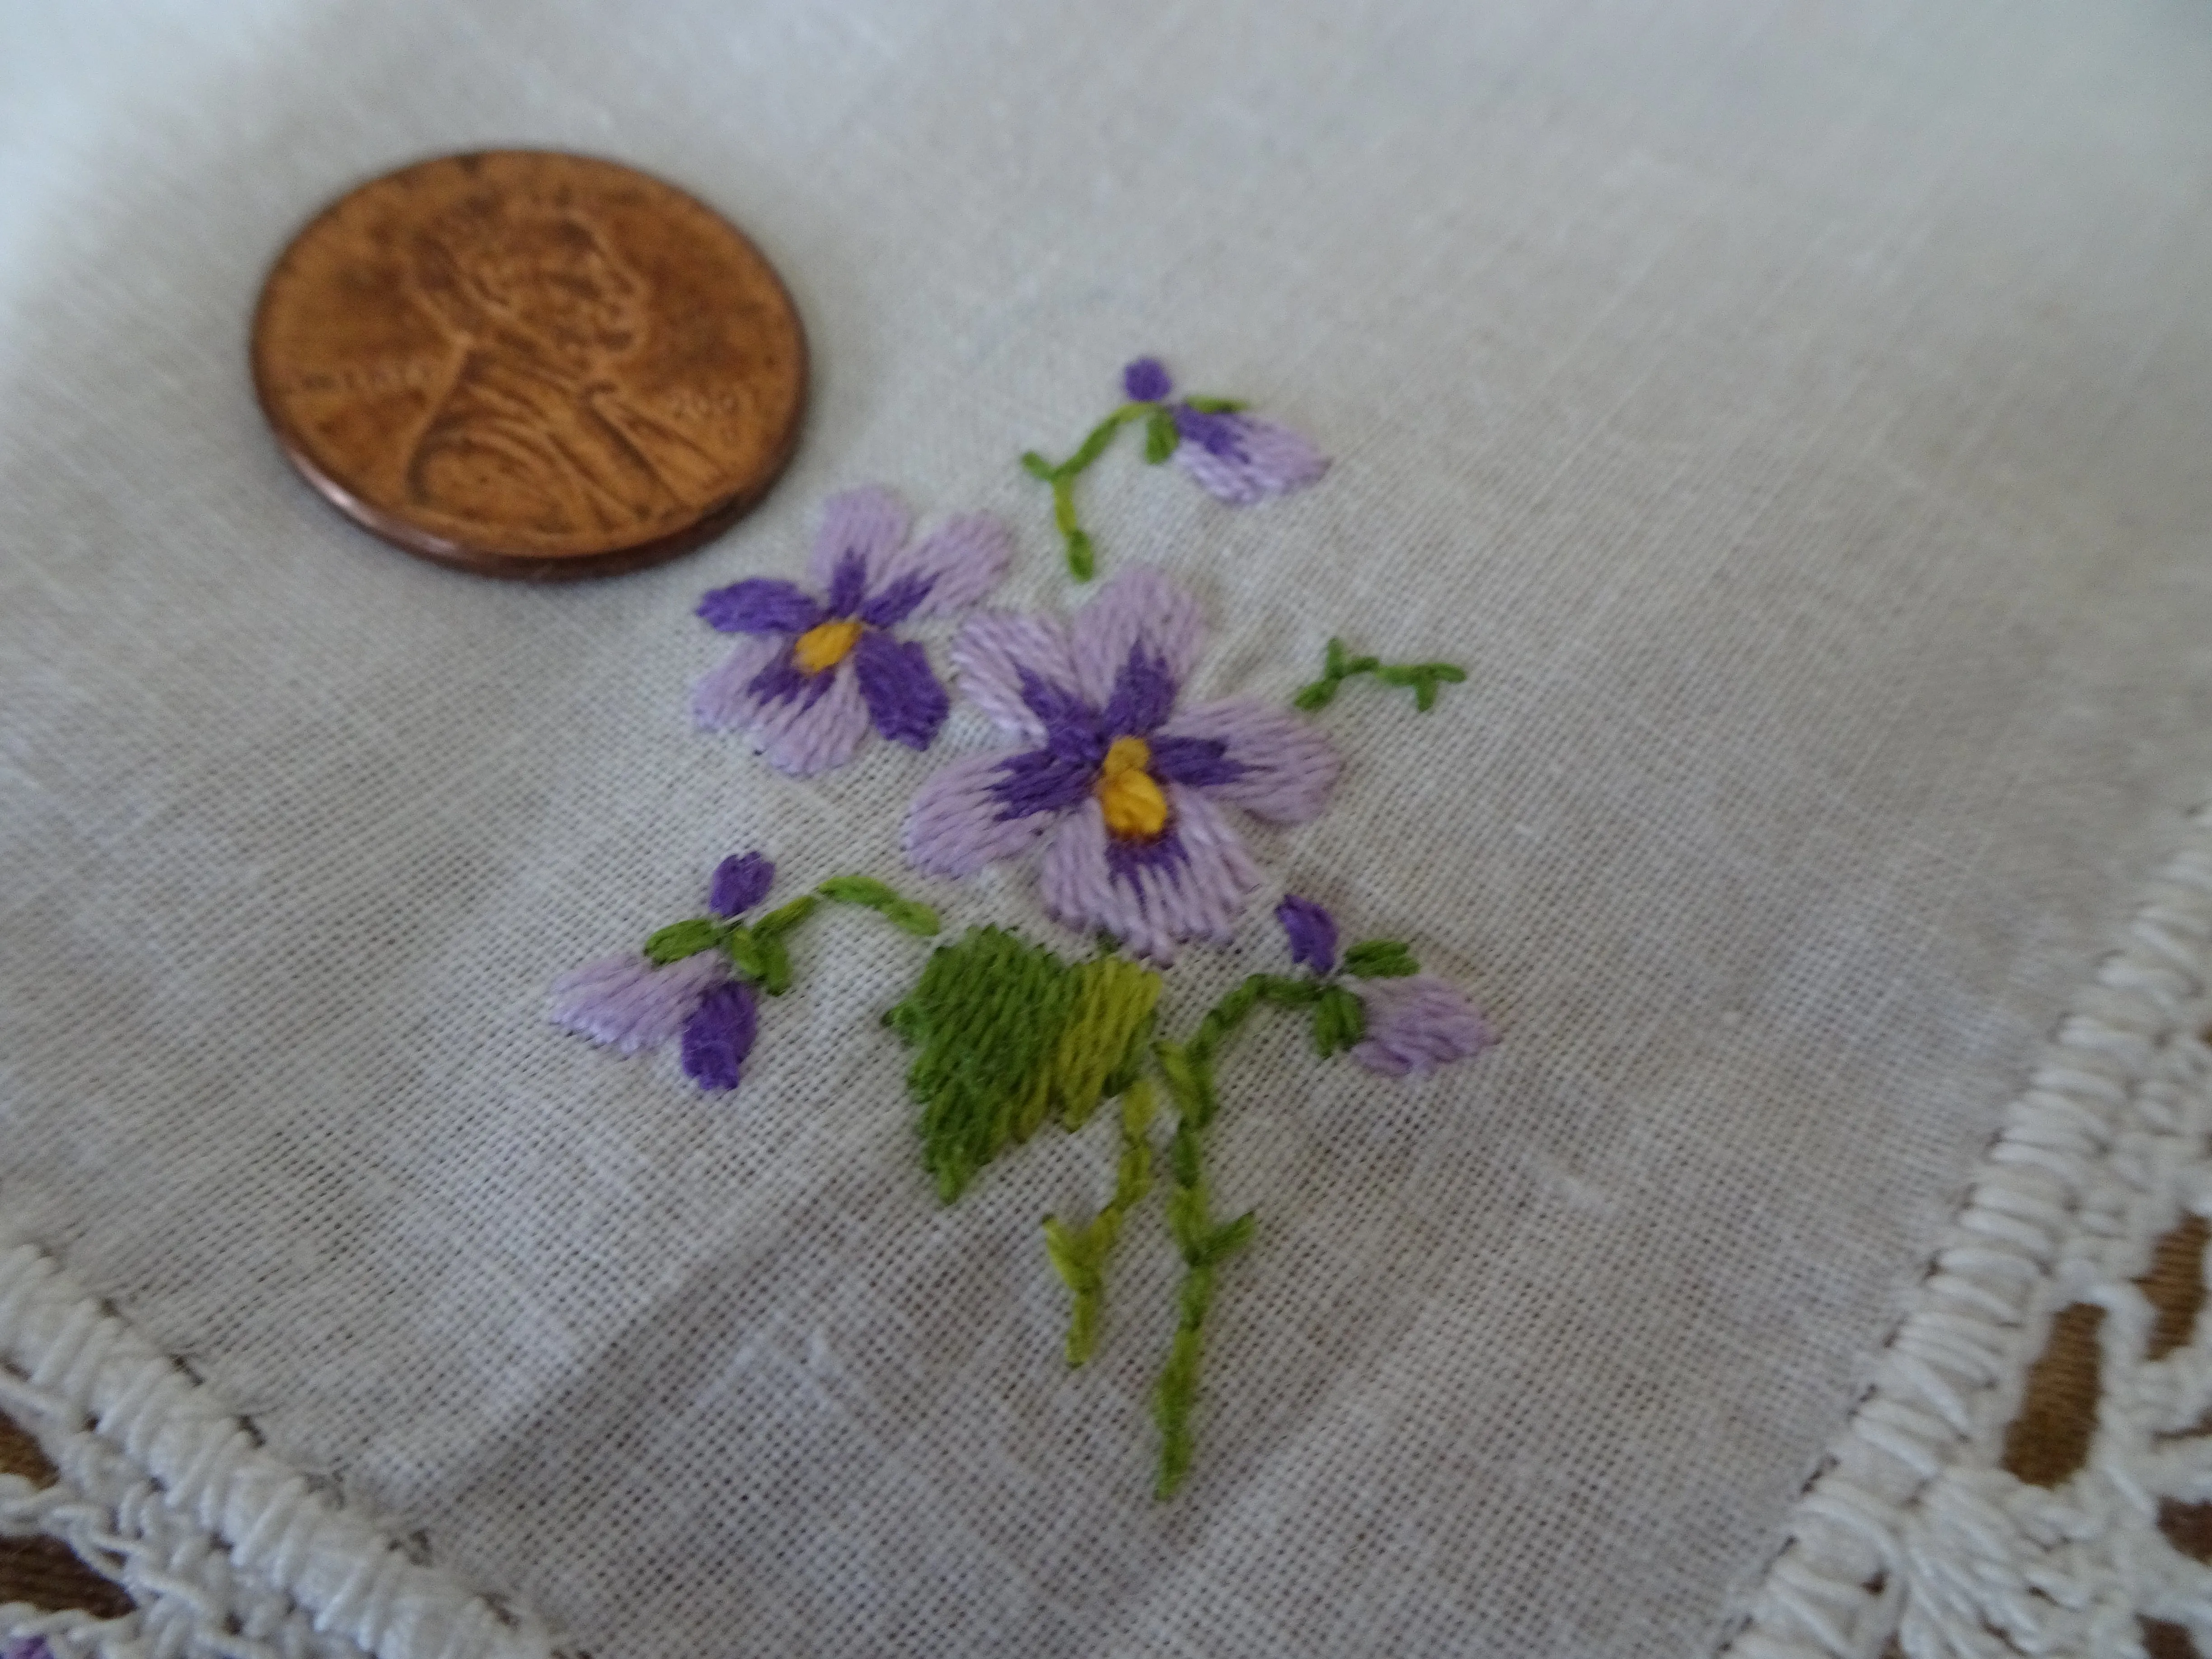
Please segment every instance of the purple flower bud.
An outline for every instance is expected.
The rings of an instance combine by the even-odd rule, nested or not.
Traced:
[[[1123,370],[1123,388],[1130,401],[1146,403],[1158,402],[1168,398],[1173,389],[1173,383],[1163,364],[1156,358],[1144,357],[1131,362]]]
[[[1318,903],[1296,895],[1285,895],[1274,913],[1288,938],[1293,963],[1310,966],[1316,974],[1326,975],[1334,969],[1339,932],[1332,915]]]
[[[720,1091],[738,1087],[743,1063],[754,1042],[757,1030],[756,1000],[750,986],[732,979],[708,992],[684,1027],[681,1048],[684,1069],[703,1090]]]
[[[728,960],[719,950],[702,951],[659,968],[635,951],[587,963],[562,976],[553,988],[550,1018],[557,1024],[630,1054],[656,1047],[674,1036],[711,988],[728,976]]]
[[[1399,1077],[1475,1055],[1494,1040],[1485,1022],[1457,988],[1436,975],[1419,975],[1366,981],[1358,988],[1365,1014],[1365,1038],[1351,1050],[1354,1060],[1373,1071]]]
[[[717,915],[732,918],[761,902],[768,895],[774,881],[775,866],[757,850],[741,857],[732,856],[724,859],[714,871],[710,889],[709,907]]]

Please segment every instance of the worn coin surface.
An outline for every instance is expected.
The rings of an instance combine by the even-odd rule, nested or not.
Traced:
[[[268,277],[252,327],[252,369],[260,403],[288,456],[314,487],[354,520],[410,552],[481,574],[543,580],[617,574],[673,557],[718,533],[767,492],[796,447],[806,394],[807,349],[797,312],[775,270],[744,235],[690,195],[630,168],[594,159],[546,152],[497,151],[428,160],[360,186],[313,219],[282,255]]]

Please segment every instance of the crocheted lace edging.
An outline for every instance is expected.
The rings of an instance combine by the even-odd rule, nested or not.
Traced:
[[[441,1569],[412,1559],[398,1542],[322,1493],[266,1450],[239,1416],[82,1288],[40,1249],[0,1227],[0,1408],[36,1437],[59,1476],[52,1486],[0,1474],[0,1534],[57,1536],[131,1594],[137,1609],[116,1620],[11,1603],[0,1607],[0,1627],[14,1637],[40,1636],[57,1656],[155,1659],[548,1659],[555,1646],[544,1630],[498,1609]]]
[[[1973,1179],[1967,1198],[1845,1427],[1792,1511],[1784,1540],[1722,1650],[1727,1659],[1870,1659],[1886,1650],[1920,1656],[1990,1652],[2142,1652],[2137,1621],[2212,1619],[2211,1575],[2158,1540],[2160,1504],[2206,1495],[2212,1450],[2195,1396],[2212,1392],[2212,1338],[2205,1332],[2168,1358],[2142,1340],[2153,1314],[2138,1285],[2160,1237],[2188,1216],[2212,1212],[2212,1054],[2202,1036],[2212,1011],[2212,805],[2195,813],[2181,848],[2148,888],[2118,949],[2080,994]],[[2059,1310],[2075,1304],[2108,1308],[2101,1346],[2106,1377],[2092,1451],[2064,1481],[2023,1482],[2005,1468],[2005,1439]]]

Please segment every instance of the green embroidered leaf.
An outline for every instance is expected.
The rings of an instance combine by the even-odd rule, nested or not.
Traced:
[[[722,924],[713,919],[702,917],[687,920],[659,929],[649,937],[644,946],[644,954],[655,964],[665,965],[713,948],[721,940]]]
[[[812,895],[807,893],[763,917],[753,926],[755,933],[762,937],[777,937],[787,933],[807,919],[817,907],[818,900]]]
[[[1145,458],[1148,464],[1158,465],[1167,461],[1173,454],[1180,440],[1172,413],[1164,408],[1155,408],[1148,417],[1146,425]]]
[[[760,967],[759,980],[763,989],[769,995],[780,996],[788,991],[792,983],[792,969],[787,948],[781,936],[757,933],[753,943],[757,951]]]
[[[1255,1225],[1255,1212],[1248,1212],[1208,1233],[1200,1245],[1201,1261],[1196,1265],[1210,1267],[1218,1264],[1249,1242]]]
[[[1099,1287],[1099,1276],[1087,1231],[1080,1234],[1072,1231],[1054,1216],[1047,1215],[1043,1222],[1048,1255],[1054,1268],[1068,1288],[1079,1295],[1095,1292]]]
[[[741,976],[756,982],[763,982],[767,976],[768,968],[760,940],[751,931],[740,926],[731,929],[723,941],[734,966]]]
[[[1261,977],[1258,988],[1261,996],[1274,1006],[1294,1009],[1311,1006],[1322,1000],[1327,988],[1315,980],[1270,975]]]
[[[1116,1075],[1134,1076],[1162,986],[1160,975],[1127,958],[1115,956],[1089,958],[1068,971],[1075,995],[1069,1018],[1059,1035],[1051,1061],[1051,1087],[1063,1123],[1071,1129],[1082,1127],[1103,1097],[1121,1091],[1107,1086]]]
[[[953,1201],[978,1170],[1009,1146],[1027,1139],[1042,1120],[1053,1098],[1054,1062],[1060,1036],[1074,1012],[1079,988],[1075,975],[1052,953],[995,927],[984,927],[933,951],[912,993],[885,1018],[904,1040],[921,1049],[908,1072],[908,1091],[922,1109],[919,1127],[924,1161],[945,1202]]]
[[[1095,549],[1089,535],[1078,526],[1066,529],[1066,537],[1069,569],[1073,580],[1088,582],[1095,575],[1096,565]]]
[[[1020,465],[1034,477],[1048,482],[1055,476],[1054,465],[1039,453],[1033,450],[1024,453],[1020,459]]]
[[[1373,940],[1356,944],[1345,951],[1344,964],[1347,972],[1361,977],[1401,977],[1419,973],[1419,965],[1405,943],[1389,940]]]
[[[1249,400],[1212,396],[1194,396],[1184,400],[1191,409],[1199,413],[1235,413],[1249,407]]]
[[[1323,1058],[1350,1049],[1362,1039],[1364,1030],[1364,1009],[1358,997],[1340,986],[1329,986],[1325,992],[1315,1011],[1314,1034],[1316,1048]]]

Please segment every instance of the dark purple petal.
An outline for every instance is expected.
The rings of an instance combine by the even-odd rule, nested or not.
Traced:
[[[1293,963],[1310,967],[1316,974],[1326,975],[1334,969],[1338,941],[1338,927],[1330,913],[1316,902],[1295,895],[1285,895],[1274,913],[1288,938]]]
[[[787,647],[747,685],[745,692],[763,707],[799,699],[803,708],[810,708],[831,689],[833,672],[810,674],[798,667],[792,648]]]
[[[860,551],[849,551],[838,561],[830,583],[826,608],[829,615],[834,617],[849,617],[858,611],[866,597],[868,582],[868,567],[866,559]]]
[[[1018,670],[1021,702],[1042,726],[1047,735],[1066,729],[1097,731],[1098,721],[1094,710],[1076,693],[1036,674],[1025,666]],[[1100,754],[1103,754],[1103,739],[1100,740]]]
[[[1128,400],[1138,402],[1158,402],[1170,396],[1173,389],[1172,380],[1162,363],[1157,358],[1143,357],[1129,362],[1123,370],[1123,387]]]
[[[1037,813],[1064,811],[1087,798],[1096,781],[1103,752],[1103,746],[1076,730],[1064,728],[1048,738],[1046,746],[1015,755],[1003,761],[990,791],[999,802],[1001,819],[1018,819]]]
[[[1200,787],[1220,787],[1242,779],[1247,768],[1227,755],[1225,744],[1211,738],[1155,735],[1149,739],[1150,762],[1147,769],[1158,781],[1177,782]]]
[[[756,999],[750,988],[741,981],[730,981],[708,992],[684,1028],[681,1046],[683,1069],[705,1091],[733,1090],[739,1083],[742,1065],[754,1042],[757,1031]]]
[[[1170,872],[1188,862],[1189,854],[1178,831],[1178,825],[1171,820],[1160,835],[1146,837],[1124,837],[1108,833],[1104,848],[1106,866],[1112,878],[1137,887],[1140,872],[1155,869]]]
[[[1108,738],[1148,734],[1172,714],[1180,687],[1165,661],[1140,641],[1133,647],[1121,665],[1112,692],[1100,714],[1099,726]]]
[[[1182,440],[1224,461],[1237,462],[1245,459],[1244,419],[1231,412],[1200,412],[1185,404],[1175,407],[1173,413],[1178,435]]]
[[[802,634],[823,619],[821,607],[814,599],[790,582],[756,577],[707,592],[700,601],[696,613],[719,631],[750,634]]]
[[[910,574],[893,580],[882,592],[866,599],[856,613],[860,620],[876,628],[889,628],[906,620],[929,596],[933,584],[929,578]]]
[[[775,865],[757,850],[740,856],[726,857],[714,870],[710,887],[709,908],[715,915],[733,918],[766,899],[775,878]]]
[[[919,644],[900,641],[872,629],[863,633],[852,654],[860,689],[877,730],[885,738],[916,750],[927,749],[949,714],[950,700],[931,669],[925,649]]]

